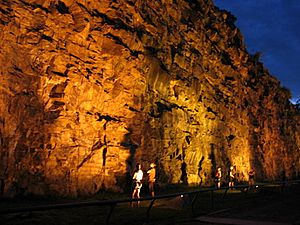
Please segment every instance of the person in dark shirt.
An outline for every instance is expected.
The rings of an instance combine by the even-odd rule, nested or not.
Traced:
[[[249,179],[249,187],[253,187],[254,185],[254,180],[255,172],[253,168],[252,167],[248,173]]]
[[[216,172],[215,176],[215,180],[217,188],[219,189],[221,186],[221,179],[222,177],[221,168],[219,167]]]

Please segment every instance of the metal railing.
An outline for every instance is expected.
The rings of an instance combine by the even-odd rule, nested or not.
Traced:
[[[195,203],[200,193],[211,192],[211,206],[214,207],[214,192],[221,190],[225,190],[222,199],[224,200],[229,190],[233,188],[243,190],[246,194],[250,188],[266,188],[275,189],[279,187],[281,191],[285,187],[291,185],[300,183],[300,180],[294,180],[292,181],[288,181],[272,183],[258,183],[254,187],[247,185],[239,185],[231,187],[211,188],[204,188],[200,190],[182,192],[164,195],[160,195],[152,197],[131,198],[111,200],[98,200],[82,202],[66,203],[55,204],[35,206],[28,207],[12,208],[5,209],[0,211],[0,215],[10,214],[15,213],[32,212],[37,211],[45,211],[57,209],[63,209],[84,207],[99,206],[110,206],[110,209],[107,215],[106,220],[106,224],[108,225],[110,221],[111,216],[115,207],[119,204],[126,203],[132,203],[137,202],[149,201],[150,203],[146,212],[146,223],[149,222],[150,212],[153,207],[155,201],[161,199],[167,199],[182,196],[193,196],[192,200],[189,203],[191,207],[194,216],[194,211]]]

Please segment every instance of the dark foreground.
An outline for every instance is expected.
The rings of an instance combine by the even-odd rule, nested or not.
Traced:
[[[109,221],[110,225],[125,224],[147,224],[154,225],[179,224],[183,225],[194,224],[262,224],[300,224],[300,185],[296,186],[290,186],[283,189],[279,187],[271,188],[260,188],[244,192],[244,190],[231,190],[225,195],[225,190],[219,190],[215,192],[212,199],[211,193],[204,193],[198,196],[194,206],[194,210],[192,210],[191,199],[185,196],[181,197],[174,197],[169,199],[157,200],[149,213],[148,222],[147,219],[147,212],[150,202],[141,202],[139,206],[136,205],[130,206],[127,202],[116,206]],[[110,208],[105,206],[98,207],[92,206],[90,207],[84,207],[68,209],[59,209],[43,211],[28,212],[0,215],[0,225],[35,225],[39,224],[48,225],[96,225],[105,224]],[[27,207],[34,206],[69,202],[73,202],[75,199],[49,199],[33,198],[11,199],[0,199],[0,210],[11,208]],[[95,199],[100,199],[104,196],[95,196]],[[114,196],[115,199],[121,196]]]

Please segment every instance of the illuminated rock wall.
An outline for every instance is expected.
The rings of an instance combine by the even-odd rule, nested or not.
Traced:
[[[293,107],[289,102],[290,95],[259,61],[259,55],[250,56],[244,46],[242,34],[234,24],[235,18],[228,12],[218,10],[211,1],[203,0],[194,1],[174,0],[101,0],[95,1],[73,0],[5,0],[0,3],[0,131],[0,178],[4,181],[3,194],[7,196],[30,193],[64,195],[93,194],[101,189],[124,190],[136,163],[141,162],[145,171],[153,160],[157,165],[158,184],[185,182],[192,184],[211,185],[213,172],[219,165],[225,175],[230,165],[234,165],[240,181],[247,180],[247,172],[251,166],[256,169],[257,179],[271,180],[279,178],[282,171],[290,178],[298,174],[300,150],[299,120]]]

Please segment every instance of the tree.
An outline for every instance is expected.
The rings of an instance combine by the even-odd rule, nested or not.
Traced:
[[[300,97],[296,102],[295,106],[298,112],[300,113]]]

